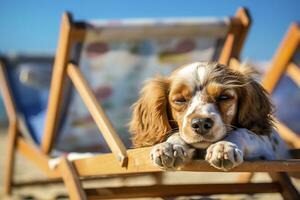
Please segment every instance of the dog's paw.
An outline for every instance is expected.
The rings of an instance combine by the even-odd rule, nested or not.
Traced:
[[[238,147],[238,146],[233,143],[225,141],[221,141],[211,145],[208,147],[205,159],[208,162],[214,167],[218,169],[220,169],[224,171],[227,171],[237,166],[243,162],[243,153]]]
[[[186,163],[192,158],[194,150],[189,148],[186,146],[178,144],[172,144],[167,142],[163,142],[154,146],[151,151],[150,154],[151,159],[154,164],[159,167],[166,170],[170,170],[178,168],[182,166]]]

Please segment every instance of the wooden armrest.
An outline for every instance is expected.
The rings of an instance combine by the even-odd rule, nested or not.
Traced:
[[[159,172],[163,170],[154,165],[151,160],[149,155],[152,147],[143,148],[133,149],[127,151],[128,155],[128,163],[127,168],[123,168],[117,165],[117,161],[113,159],[114,155],[110,153],[97,156],[89,158],[76,160],[73,162],[80,176],[99,176],[129,174],[146,173]],[[283,160],[261,161],[245,161],[240,165],[227,172],[300,172],[300,159],[291,159],[289,160]],[[206,172],[224,172],[211,166],[204,160],[194,160],[189,163],[185,166],[180,169],[176,170],[177,171]]]

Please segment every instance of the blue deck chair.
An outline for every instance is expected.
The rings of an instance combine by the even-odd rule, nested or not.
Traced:
[[[21,118],[22,130],[28,138],[38,145],[40,145],[43,133],[44,126],[49,93],[50,83],[49,75],[51,74],[52,68],[52,62],[42,58],[41,57],[39,61],[37,58],[15,58],[6,61],[6,69],[7,79],[10,85],[12,94],[14,98],[15,102],[16,109],[18,110],[20,118]],[[36,79],[43,77],[43,79],[39,80]],[[32,82],[37,80],[37,83]]]

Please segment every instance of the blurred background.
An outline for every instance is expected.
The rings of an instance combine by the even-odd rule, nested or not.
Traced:
[[[188,17],[206,16],[220,17],[233,15],[238,7],[244,6],[249,9],[253,18],[253,22],[247,39],[242,52],[242,60],[246,59],[253,62],[261,63],[265,66],[271,59],[274,53],[291,22],[300,20],[300,2],[297,0],[268,0],[262,1],[254,0],[250,1],[244,0],[217,0],[203,1],[191,0],[187,2],[179,0],[172,0],[172,2],[155,0],[151,1],[143,0],[134,0],[123,2],[103,0],[101,1],[93,0],[87,1],[75,1],[71,2],[66,0],[58,1],[47,1],[29,0],[25,1],[9,0],[0,0],[0,54],[10,56],[31,55],[35,55],[47,57],[53,57],[56,48],[59,31],[60,20],[63,12],[68,11],[74,14],[75,19],[85,20],[88,19],[112,19],[135,18]],[[4,104],[0,103],[0,121],[2,124],[6,122],[3,105]]]
[[[173,17],[195,17],[199,16],[218,17],[233,15],[238,7],[245,6],[250,10],[254,21],[246,44],[243,53],[243,58],[248,58],[252,60],[270,60],[273,54],[290,23],[294,21],[300,20],[300,15],[299,11],[300,3],[298,0],[267,0],[263,1],[255,0],[250,1],[244,0],[216,0],[204,1],[190,0],[187,2],[179,0],[173,0],[172,2],[155,0],[151,1],[143,0],[135,0],[122,2],[105,0],[99,1],[95,0],[71,2],[67,0],[58,1],[47,1],[29,0],[25,1],[9,0],[1,0],[0,5],[1,17],[0,22],[1,28],[0,37],[0,53],[36,53],[53,55],[55,51],[59,32],[60,19],[64,11],[69,11],[74,14],[75,19],[111,19],[134,18],[150,18]]]
[[[66,11],[72,13],[75,20],[88,20],[99,19],[103,20],[136,19],[186,18],[205,17],[222,18],[228,16],[233,16],[239,7],[245,7],[249,9],[252,19],[252,24],[243,48],[240,61],[247,61],[264,74],[275,52],[292,22],[300,22],[300,0],[266,0],[262,1],[256,0],[191,0],[187,1],[177,0],[168,1],[164,0],[133,0],[127,1],[105,0],[74,1],[66,0],[28,0],[24,1],[10,0],[0,0],[0,56],[6,58],[9,62],[9,67],[13,68],[19,66],[30,69],[36,69],[42,67],[47,70],[42,72],[50,74],[57,45],[62,14]],[[67,139],[57,144],[62,151],[68,151],[75,146],[82,151],[106,152],[107,148],[98,133],[82,139],[76,139],[77,135],[82,138],[82,133],[89,132],[95,132],[96,128],[88,124],[93,120],[89,115],[81,115],[87,112],[76,106],[83,103],[75,96],[72,102],[74,110],[69,111],[81,119],[73,120],[67,117],[67,121],[80,128],[67,135]],[[295,92],[297,86],[285,77],[272,96],[276,105],[283,108],[276,111],[282,121],[287,122],[294,131],[300,132],[299,114],[300,94]],[[99,90],[95,89],[96,94],[107,108],[122,106],[112,99],[121,99],[131,101],[136,94],[130,99],[126,99],[126,91],[131,89],[120,87],[119,95],[112,95],[111,87],[103,87]],[[43,82],[47,85],[41,85],[32,91],[17,91],[21,95],[28,95],[37,100],[29,102],[31,106],[46,107],[49,83],[47,77]],[[5,152],[7,119],[1,95],[0,98],[0,152]],[[22,158],[18,158],[23,165],[17,165],[18,175],[25,179],[30,179],[33,175],[32,170],[22,171],[26,168]],[[128,119],[122,119],[130,114],[127,109],[122,111],[121,115],[115,115],[114,112],[108,113],[109,117],[115,119],[122,118],[121,122],[128,122]],[[39,120],[33,119],[36,123],[32,127],[33,131],[40,132],[44,129]],[[129,134],[120,135],[125,144],[130,147]],[[51,199],[61,193],[61,188],[56,189],[51,196],[43,199]],[[190,176],[182,182],[198,181],[200,177]],[[3,168],[5,153],[0,158],[0,172]],[[283,96],[291,97],[288,104],[290,107],[279,106],[287,104]],[[44,111],[39,109],[37,117],[44,119]],[[180,175],[170,176],[169,181],[180,179]],[[39,195],[38,199],[42,199],[43,193],[39,191],[30,191]],[[209,181],[214,175],[209,176],[205,175],[200,178]],[[41,134],[37,134],[33,139],[39,143]],[[256,197],[241,196],[236,199],[251,199]],[[232,177],[224,176],[222,181],[230,181]],[[259,176],[256,180],[265,180],[266,176]],[[113,86],[117,88],[123,83],[121,82]],[[280,199],[280,196],[272,196],[272,199]],[[38,173],[34,172],[34,176],[43,176]],[[118,132],[124,130],[125,125],[123,125]],[[265,196],[258,196],[262,199],[271,197]],[[108,82],[113,80],[102,78]],[[91,72],[88,77],[94,77]],[[98,139],[103,146],[99,146]],[[223,199],[232,199],[230,196]],[[28,198],[23,195],[23,199]],[[107,74],[112,77],[115,75]],[[150,52],[141,52],[146,54]]]

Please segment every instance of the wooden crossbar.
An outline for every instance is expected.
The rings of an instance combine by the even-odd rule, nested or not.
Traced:
[[[287,68],[287,75],[295,82],[298,87],[300,87],[300,70],[298,66],[294,63],[290,63]]]
[[[241,194],[264,193],[272,193],[279,192],[281,188],[278,183],[247,183],[243,184],[227,183],[225,184],[195,184],[173,185],[163,185],[141,186],[124,187],[116,188],[112,188],[86,189],[85,191],[87,195],[89,200],[107,199],[130,198],[157,197],[163,197],[182,196],[201,195],[224,194]]]
[[[262,84],[269,93],[273,93],[272,92],[278,83],[280,79],[289,65],[290,62],[295,53],[296,50],[299,45],[300,41],[300,29],[298,24],[294,22],[290,27],[278,49],[266,74],[262,79]]]
[[[56,178],[60,176],[60,173],[56,170],[50,170],[48,164],[49,159],[50,159],[47,155],[40,152],[40,150],[31,144],[28,144],[22,137],[18,137],[16,145],[20,153],[29,160],[33,163],[40,169],[49,177]]]
[[[114,129],[113,126],[108,118],[105,113],[92,91],[82,74],[76,65],[70,63],[67,67],[67,71],[68,75],[73,83],[79,94],[82,98],[87,107],[91,114],[95,122],[102,134],[105,140],[117,159],[120,163],[122,167],[126,166],[127,162],[127,149]]]
[[[280,135],[284,140],[287,143],[294,148],[300,148],[300,137],[288,127],[277,119],[275,119],[275,125],[277,129],[280,134]]]
[[[252,22],[251,17],[247,9],[243,8],[239,8],[237,11],[235,16],[230,19],[231,21],[230,26],[227,37],[225,41],[224,46],[220,55],[218,62],[223,64],[228,65],[230,60],[232,57],[238,59],[240,55],[243,45]]]
[[[161,169],[153,165],[153,164],[149,157],[151,149],[151,146],[146,148],[141,148],[128,150],[128,164],[126,168],[120,167],[115,159],[114,154],[104,154],[90,158],[78,160],[73,161],[75,166],[78,170],[78,174],[81,176],[89,176],[112,175],[138,173],[145,173],[158,172],[162,171]],[[299,172],[300,166],[300,159],[290,159],[292,160],[256,161],[246,161],[239,166],[229,171],[231,172]],[[209,165],[206,161],[202,160],[196,160],[192,161],[177,171],[184,171],[207,172],[223,172]]]

